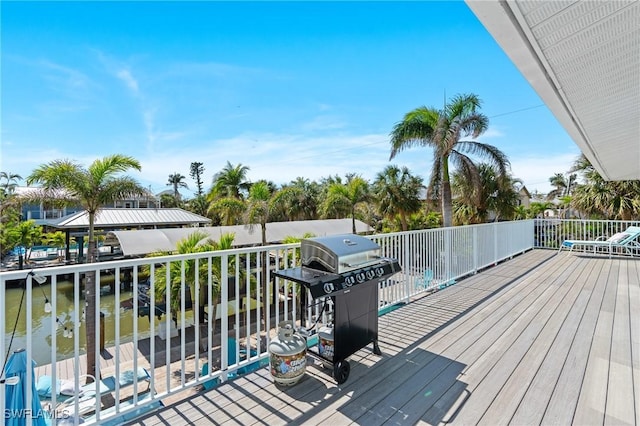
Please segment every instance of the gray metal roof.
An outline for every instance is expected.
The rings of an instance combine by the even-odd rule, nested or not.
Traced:
[[[207,218],[187,211],[179,208],[152,208],[144,209],[116,208],[101,208],[96,216],[94,228],[111,228],[141,226],[176,226],[208,224],[212,221]],[[84,229],[89,227],[89,217],[87,211],[81,211],[55,220],[47,221],[47,225],[62,229]]]
[[[599,1],[575,1],[571,0],[541,1],[520,0],[500,1],[466,0],[467,4],[536,91],[599,173],[607,180],[632,180],[640,178],[640,1],[634,0]]]
[[[125,231],[114,231],[107,233],[105,245],[119,245],[124,255],[131,256],[142,255],[158,251],[175,251],[178,242],[194,232],[202,232],[208,235],[206,239],[219,240],[222,235],[230,233],[235,235],[234,246],[253,246],[261,244],[261,226],[257,224],[251,228],[245,225],[212,227],[153,229]],[[352,233],[352,219],[328,219],[326,220],[319,220],[275,222],[267,224],[267,242],[276,243],[283,241],[286,237],[301,237],[306,233],[310,233],[316,236],[322,236]],[[356,220],[356,233],[365,233],[373,230],[363,222]]]

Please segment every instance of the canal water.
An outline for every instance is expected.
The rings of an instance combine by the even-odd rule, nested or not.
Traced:
[[[100,299],[100,311],[104,314],[105,334],[105,347],[115,346],[115,317],[120,316],[120,343],[132,342],[134,325],[137,320],[138,339],[149,337],[150,322],[148,317],[133,318],[133,309],[125,310],[120,307],[120,302],[130,300],[133,296],[133,292],[121,290],[119,300],[112,294],[101,294]],[[52,313],[44,313],[45,296],[51,301],[51,285],[47,284],[40,287],[34,285],[32,292],[32,342],[33,358],[39,366],[51,363],[52,345],[51,326],[56,320]],[[85,340],[85,324],[82,320],[79,329],[73,329],[73,338],[64,337],[64,326],[71,330],[74,313],[74,284],[69,281],[57,281],[57,305],[56,314],[59,321],[59,325],[56,330],[57,361],[68,358],[74,355],[74,339],[79,338],[80,351],[84,354]],[[5,351],[9,347],[14,327],[16,328],[11,345],[11,351],[21,348],[26,348],[26,323],[27,307],[26,293],[20,310],[23,288],[6,288],[5,319]],[[81,293],[80,298],[80,306],[84,307],[84,299]],[[4,360],[6,352],[1,356]],[[159,325],[156,321],[156,330]],[[157,321],[156,317],[151,318]]]

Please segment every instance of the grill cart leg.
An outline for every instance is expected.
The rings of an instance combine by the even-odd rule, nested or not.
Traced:
[[[382,355],[382,353],[379,347],[378,342],[376,339],[373,343],[373,353],[377,355]]]
[[[349,361],[343,360],[337,362],[334,367],[334,377],[338,384],[344,383],[348,379],[350,371],[350,366]]]

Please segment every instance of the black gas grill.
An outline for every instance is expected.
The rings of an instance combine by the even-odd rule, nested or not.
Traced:
[[[372,342],[374,353],[381,354],[378,344],[378,283],[390,277],[401,269],[397,260],[380,257],[380,247],[368,238],[351,234],[306,239],[301,242],[301,267],[275,271],[277,276],[299,283],[309,290],[313,299],[331,299],[334,308],[333,317],[333,359],[327,359],[309,350],[310,354],[332,364],[334,377],[339,384],[347,380],[350,368],[346,358]]]

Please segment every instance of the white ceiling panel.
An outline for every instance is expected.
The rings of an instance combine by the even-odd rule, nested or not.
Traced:
[[[604,1],[532,1],[520,0],[506,1],[466,0],[467,4],[530,83],[583,152],[605,179],[612,180],[640,179],[640,0]]]

